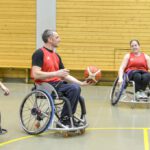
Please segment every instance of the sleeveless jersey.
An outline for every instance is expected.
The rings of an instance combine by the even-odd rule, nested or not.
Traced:
[[[59,66],[60,60],[56,53],[55,52],[51,52],[47,50],[43,47],[43,48],[40,49],[43,51],[43,64],[41,70],[41,71],[48,72],[52,72],[57,71],[59,70]],[[61,78],[57,77],[51,77],[53,78],[41,79],[35,80],[36,83],[49,82],[57,82],[61,80]]]
[[[134,56],[136,55],[134,53],[130,53],[130,55],[127,66],[125,69],[125,73],[126,72],[133,70],[142,70],[147,72],[148,70],[147,62],[145,57],[144,53],[142,53],[138,56]]]

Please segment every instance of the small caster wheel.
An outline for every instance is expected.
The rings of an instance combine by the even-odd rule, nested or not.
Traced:
[[[81,129],[80,132],[80,134],[84,134],[85,133],[85,129]]]
[[[69,137],[69,133],[68,132],[64,132],[63,135],[65,138]]]

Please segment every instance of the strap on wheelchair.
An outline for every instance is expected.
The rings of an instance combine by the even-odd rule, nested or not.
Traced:
[[[57,91],[61,86],[63,84],[67,84],[67,82],[65,81],[60,81],[58,82],[52,82],[48,83],[52,85],[53,87],[54,85],[54,87]]]

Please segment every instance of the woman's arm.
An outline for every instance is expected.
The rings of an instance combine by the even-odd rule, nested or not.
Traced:
[[[144,54],[147,62],[148,69],[150,69],[150,57],[146,54]]]
[[[127,53],[124,57],[119,69],[118,75],[119,77],[119,81],[117,82],[121,83],[123,81],[123,77],[124,71],[127,66],[129,58],[130,55],[128,54]]]

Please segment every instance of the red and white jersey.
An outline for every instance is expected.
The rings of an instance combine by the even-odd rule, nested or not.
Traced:
[[[138,56],[137,57],[134,53],[130,53],[130,55],[127,66],[125,69],[125,73],[126,72],[133,70],[142,70],[147,72],[148,70],[147,62],[145,57],[144,53],[142,53]]]

